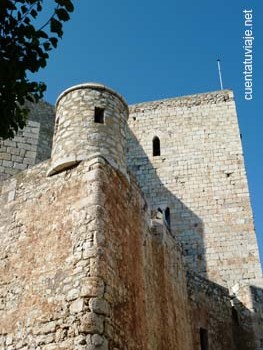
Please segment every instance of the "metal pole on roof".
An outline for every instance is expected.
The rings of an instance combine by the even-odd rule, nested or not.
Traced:
[[[220,63],[220,59],[217,59],[218,66],[218,70],[220,83],[221,90],[223,90],[222,78],[221,69]]]

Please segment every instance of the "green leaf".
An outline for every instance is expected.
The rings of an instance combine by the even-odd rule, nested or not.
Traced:
[[[0,26],[1,32],[0,45],[1,49],[0,62],[0,85],[1,89],[0,100],[0,109],[1,113],[0,122],[0,138],[6,139],[14,137],[18,129],[25,127],[28,111],[25,101],[36,102],[43,97],[43,93],[46,88],[45,84],[28,80],[27,76],[29,72],[36,72],[41,68],[45,67],[49,58],[49,51],[53,48],[57,47],[59,37],[63,36],[63,28],[62,23],[69,19],[69,12],[72,12],[74,8],[71,0],[54,0],[53,5],[54,3],[58,6],[54,11],[53,15],[44,22],[39,31],[34,24],[38,21],[38,16],[43,7],[43,2],[48,7],[50,2],[41,0],[0,0]],[[50,25],[52,35],[46,26]]]
[[[22,7],[21,5],[21,10],[24,15],[28,10],[27,6],[23,5]]]
[[[34,97],[31,95],[27,95],[26,98],[27,101],[34,103],[35,101]]]
[[[45,67],[47,63],[45,58],[41,58],[38,62],[39,62],[40,67],[43,68]]]
[[[17,15],[17,20],[20,21],[22,17],[22,16],[21,12],[18,12]]]
[[[34,18],[36,18],[38,14],[38,12],[34,9],[33,8],[30,12],[30,15]]]
[[[62,25],[59,21],[54,18],[52,18],[50,22],[50,28],[51,32],[55,33],[60,37],[62,37],[63,33],[62,29]]]
[[[71,18],[70,17],[68,13],[65,9],[59,8],[60,9],[56,9],[55,12],[59,20],[63,21],[67,21]]]
[[[44,49],[47,51],[51,50],[50,42],[45,42],[44,44],[43,42]]]
[[[59,5],[63,7],[65,7],[68,12],[73,12],[74,10],[74,6],[71,0],[55,0],[55,2]]]
[[[49,39],[53,47],[56,48],[57,47],[58,39],[54,37],[53,37],[49,38]]]
[[[40,31],[37,31],[39,37],[41,38],[48,39],[48,37],[47,33],[42,30],[38,30]]]
[[[42,5],[41,1],[38,1],[37,6],[37,10],[38,12],[42,11]]]
[[[24,20],[24,22],[28,25],[29,25],[30,21],[29,17],[26,17]]]

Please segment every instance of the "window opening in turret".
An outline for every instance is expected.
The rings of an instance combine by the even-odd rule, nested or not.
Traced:
[[[153,139],[153,156],[160,156],[160,140],[156,135]]]
[[[165,221],[169,229],[170,229],[170,222],[171,224],[170,215],[170,209],[168,206],[165,210]]]
[[[94,117],[94,121],[95,123],[99,123],[104,124],[104,115],[105,109],[100,107],[95,107]]]
[[[208,333],[207,329],[201,328],[200,329],[200,344],[201,350],[209,350],[208,345]]]
[[[54,135],[56,135],[58,130],[59,125],[59,121],[60,117],[59,116],[56,118],[54,130]]]

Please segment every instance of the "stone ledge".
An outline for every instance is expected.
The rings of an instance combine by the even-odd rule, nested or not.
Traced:
[[[57,99],[56,104],[56,109],[57,107],[59,102],[64,96],[70,92],[77,90],[90,89],[105,91],[107,91],[121,100],[121,101],[126,107],[128,110],[128,106],[127,103],[123,97],[116,91],[102,84],[93,82],[88,82],[90,83],[86,83],[75,85],[67,89],[61,93]]]
[[[223,90],[219,91],[197,94],[178,97],[160,100],[150,102],[146,102],[130,105],[129,108],[130,114],[147,111],[152,111],[152,110],[168,108],[183,107],[190,107],[202,105],[207,105],[220,103],[234,101],[234,96],[232,90]]]

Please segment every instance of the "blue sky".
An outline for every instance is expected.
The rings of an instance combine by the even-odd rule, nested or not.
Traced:
[[[263,119],[261,102],[263,97],[263,1],[225,1],[216,2],[211,0],[195,1],[164,0],[166,1],[149,0],[131,1],[111,0],[89,1],[75,1],[75,11],[70,22],[66,23],[64,36],[57,50],[52,52],[47,68],[37,74],[37,79],[47,82],[48,88],[45,98],[53,104],[61,91],[75,84],[91,81],[101,82],[115,89],[123,95],[129,104],[139,102],[217,90],[220,89],[217,68],[217,58],[221,59],[224,88],[234,89],[234,91],[243,143],[244,153],[258,240],[263,262],[263,217],[261,209],[263,205],[263,167],[261,151],[263,147]],[[243,63],[244,59],[243,38],[245,28],[243,10],[253,10],[253,34],[255,38],[253,46],[253,100],[247,102],[244,98],[244,86]]]

